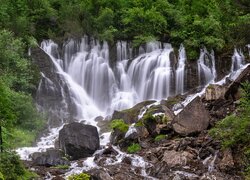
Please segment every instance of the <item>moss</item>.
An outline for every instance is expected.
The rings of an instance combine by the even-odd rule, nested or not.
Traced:
[[[113,130],[117,129],[121,131],[122,132],[126,133],[128,131],[129,127],[129,125],[125,123],[122,119],[116,119],[111,122],[111,127]]]
[[[142,120],[139,120],[139,121],[135,123],[135,127],[143,127],[144,125]]]
[[[167,116],[165,114],[162,118],[162,122],[163,124],[167,124],[169,120]]]
[[[137,143],[134,143],[128,147],[127,150],[128,153],[135,153],[141,150],[141,146]]]
[[[152,114],[148,113],[143,117],[143,121],[144,123],[151,122],[156,122],[156,119]]]
[[[60,165],[52,167],[52,168],[61,169],[65,169],[63,170],[69,169],[69,166],[67,165]]]
[[[161,134],[159,135],[157,135],[154,140],[156,141],[154,142],[158,142],[166,138],[168,136]]]
[[[90,180],[90,175],[85,173],[81,173],[79,174],[75,174],[68,177],[68,180]]]

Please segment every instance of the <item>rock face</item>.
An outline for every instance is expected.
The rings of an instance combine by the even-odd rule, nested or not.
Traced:
[[[224,98],[225,90],[226,92],[226,87],[224,86],[219,85],[215,84],[213,84],[209,85],[206,89],[205,95],[205,99],[209,101],[212,100],[216,100],[222,98]]]
[[[45,152],[37,152],[32,154],[31,157],[33,161],[34,165],[43,166],[51,166],[66,165],[70,165],[70,162],[66,159],[65,155],[62,151],[54,149],[49,149]]]
[[[67,154],[72,157],[73,160],[81,158],[89,157],[90,156],[100,147],[99,136],[96,127],[90,125],[86,125],[79,123],[74,122],[74,123],[69,124],[64,126],[62,130],[60,130],[59,135],[59,147]]]
[[[203,131],[204,130],[208,127],[210,118],[209,115],[209,114],[202,103],[200,98],[198,97],[197,97],[185,107],[174,119],[172,124],[174,131],[182,135],[186,135]]]
[[[36,96],[36,101],[41,108],[39,109],[43,109],[49,118],[49,123],[51,127],[59,127],[62,123],[62,116],[63,118],[63,122],[66,123],[70,122],[76,114],[75,104],[71,101],[68,84],[62,78],[60,74],[56,73],[57,70],[50,57],[50,56],[45,53],[42,49],[37,47],[31,49],[31,57],[41,73],[41,77]]]
[[[234,101],[240,98],[239,93],[239,88],[241,87],[241,83],[246,81],[250,81],[250,65],[247,66],[249,67],[246,67],[236,79],[230,84],[229,85],[225,93],[225,99],[230,99],[230,96]]]

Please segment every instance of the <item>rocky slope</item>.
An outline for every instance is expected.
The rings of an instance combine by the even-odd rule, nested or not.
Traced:
[[[250,66],[248,66],[235,81],[229,82],[225,85],[211,85],[207,87],[206,92],[203,96],[195,98],[179,113],[176,116],[173,111],[176,107],[178,103],[184,97],[178,97],[172,98],[167,101],[155,102],[154,101],[141,103],[128,110],[114,113],[110,121],[112,126],[111,143],[98,149],[92,157],[79,159],[75,156],[59,155],[64,152],[50,150],[45,153],[37,154],[33,154],[33,162],[26,162],[27,166],[40,175],[42,179],[64,179],[70,173],[77,173],[72,169],[78,169],[77,174],[82,172],[90,174],[92,179],[108,180],[113,179],[171,179],[175,180],[180,179],[220,179],[244,179],[241,172],[241,164],[240,155],[232,149],[223,149],[220,142],[214,139],[209,135],[208,131],[216,122],[233,113],[237,110],[240,84],[245,81],[250,79]],[[79,145],[80,141],[70,144],[70,148],[77,145],[78,151],[80,146],[84,152],[86,148],[86,141],[82,140],[84,145]],[[77,136],[76,128],[71,131],[66,132],[73,137]],[[112,125],[115,119],[120,119],[117,126]],[[98,148],[100,144],[95,144],[94,149]],[[93,151],[86,156],[92,156]],[[71,162],[71,167],[67,165]],[[88,141],[88,145],[92,143]],[[132,151],[128,149],[132,147]],[[128,151],[133,153],[129,154]]]

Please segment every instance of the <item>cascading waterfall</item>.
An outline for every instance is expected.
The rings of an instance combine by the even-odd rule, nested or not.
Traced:
[[[110,67],[109,48],[106,42],[101,43],[96,40],[84,37],[80,40],[69,40],[63,45],[63,49],[59,51],[57,44],[50,40],[42,42],[41,47],[50,57],[55,67],[55,73],[61,78],[59,83],[62,100],[61,104],[66,107],[61,107],[58,112],[60,116],[67,116],[69,112],[63,110],[73,105],[76,113],[74,119],[79,122],[83,121],[88,124],[98,125],[94,118],[100,115],[104,117],[110,114],[115,110],[121,110],[129,108],[139,102],[150,99],[157,100],[166,99],[173,95],[186,93],[185,83],[186,54],[184,46],[182,44],[179,50],[178,63],[173,57],[173,49],[170,44],[163,44],[159,42],[152,42],[143,47],[139,47],[139,56],[132,60],[132,50],[127,42],[121,41],[117,42],[116,51],[117,58],[114,67]],[[215,66],[215,61],[214,52],[208,53],[206,49],[202,49],[200,55],[197,65],[201,86],[205,86],[209,83],[214,82],[217,76]],[[19,154],[23,155],[22,158],[27,159],[29,154],[33,152],[40,151],[53,147],[59,132],[65,122],[63,120],[58,128],[50,128],[48,136],[42,138],[35,148],[21,148],[17,150]],[[38,88],[38,96],[41,91],[56,92],[54,82],[41,72],[42,78]],[[244,62],[244,58],[243,54],[235,49],[234,55],[232,58],[232,66],[231,71],[235,71],[241,68]],[[141,168],[144,176],[148,175],[144,172],[147,164],[140,156],[131,156],[132,162],[132,166]],[[94,157],[90,157],[83,163],[89,168],[95,168]],[[116,149],[118,153],[116,163],[120,163],[126,154]],[[109,137],[110,133],[103,133],[104,138],[101,142],[101,145],[106,145]],[[203,93],[203,91],[193,96],[188,97],[186,101],[182,103],[184,106],[195,97]],[[130,126],[128,134],[134,131],[133,126]],[[217,154],[211,164],[212,169],[217,156]],[[70,104],[66,96],[66,91],[70,99]],[[78,167],[81,171],[84,167]],[[186,176],[193,176],[191,173]],[[175,172],[181,174],[184,172]],[[63,52],[61,56],[59,52]],[[176,63],[178,64],[175,70]],[[66,87],[67,91],[63,89]],[[143,108],[148,108],[149,106]]]
[[[245,58],[241,50],[237,50],[235,47],[234,52],[234,53],[232,57],[232,61],[231,72],[237,71],[237,70],[241,68],[244,63],[244,60]]]
[[[214,82],[217,75],[216,73],[215,64],[215,59],[213,50],[210,54],[209,54],[205,47],[204,49],[201,49],[200,56],[197,63],[198,63],[198,71],[199,75],[200,85],[205,86],[206,84]]]
[[[185,49],[183,45],[181,45],[179,50],[178,65],[176,72],[176,94],[183,94],[184,92],[184,82],[185,68],[186,54]]]
[[[102,112],[97,108],[95,106],[93,102],[88,96],[86,92],[85,92],[83,88],[73,81],[70,75],[64,72],[61,66],[62,64],[60,59],[53,56],[58,53],[57,48],[58,46],[52,41],[48,40],[50,41],[43,41],[41,45],[41,48],[49,55],[55,66],[57,71],[56,73],[60,74],[63,80],[69,88],[69,91],[70,97],[74,104],[76,108],[77,113],[77,117],[75,117],[79,120],[89,120],[96,116],[94,115],[97,113],[102,114]]]

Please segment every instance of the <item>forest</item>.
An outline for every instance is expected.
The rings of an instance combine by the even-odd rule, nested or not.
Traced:
[[[0,179],[19,179],[27,176],[27,179],[34,176],[25,169],[16,155],[12,150],[17,147],[31,145],[39,133],[45,126],[45,117],[38,112],[35,106],[34,98],[39,81],[39,72],[28,55],[28,47],[36,46],[44,39],[52,39],[58,42],[71,38],[75,38],[87,35],[112,44],[120,40],[132,41],[133,47],[137,47],[147,42],[154,40],[171,43],[175,47],[179,47],[181,43],[185,46],[189,60],[198,59],[199,51],[202,46],[215,50],[216,54],[226,54],[232,52],[233,47],[243,47],[250,42],[250,0],[244,0],[128,0],[15,0],[1,0],[0,11],[0,146],[1,150],[0,157]],[[250,134],[245,131],[249,125],[249,111],[243,110],[242,117],[229,117],[230,122],[233,118],[241,118],[245,121],[244,127],[240,126],[240,137]],[[221,133],[221,137],[225,139],[227,147],[239,143],[245,148],[249,155],[249,141],[227,142],[228,138],[231,134],[226,134]],[[228,133],[236,134],[238,125],[234,125],[233,129]],[[249,103],[249,91],[247,91],[245,100]],[[242,109],[248,109],[250,104],[245,103]],[[223,129],[225,125],[221,124],[217,128]],[[248,172],[250,169],[248,156]]]

